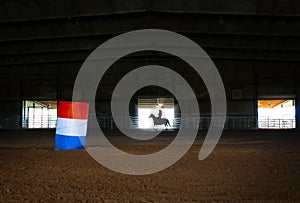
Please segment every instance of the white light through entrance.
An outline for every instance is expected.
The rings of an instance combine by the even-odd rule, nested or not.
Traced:
[[[175,113],[174,112],[174,98],[154,98],[152,99],[139,99],[138,102],[138,127],[142,129],[158,129],[173,128],[174,124]],[[169,123],[170,123],[171,127],[169,126],[165,127],[165,125],[158,125],[154,126],[154,122],[152,118],[149,117],[152,113],[154,117],[164,119],[168,119]]]
[[[138,111],[138,115],[139,121],[138,126],[139,124],[139,128],[146,129],[153,129],[153,127],[154,127],[152,118],[150,118],[148,117],[152,114],[156,117],[158,117],[159,111],[159,109],[161,109],[163,113],[162,114],[161,118],[165,118],[169,120],[171,126],[175,126],[173,125],[174,115],[174,108],[160,108],[155,109],[149,108],[139,108]],[[162,129],[160,128],[165,128],[164,124],[159,126],[155,126],[155,128]],[[168,126],[167,128],[172,128]]]
[[[43,101],[31,100],[26,100],[21,103],[23,103],[22,112],[22,128],[55,128],[56,126],[57,114],[57,102],[52,100]]]
[[[295,100],[258,100],[258,127],[261,128],[283,129],[288,129],[295,128],[296,123],[295,116]]]

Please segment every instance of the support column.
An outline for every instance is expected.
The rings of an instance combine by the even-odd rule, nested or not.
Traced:
[[[295,103],[296,109],[296,127],[299,131],[300,129],[300,89],[299,84],[296,88],[296,99]]]

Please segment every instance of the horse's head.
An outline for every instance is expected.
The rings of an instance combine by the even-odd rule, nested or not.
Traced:
[[[150,114],[149,118],[153,118],[155,116],[152,114]]]

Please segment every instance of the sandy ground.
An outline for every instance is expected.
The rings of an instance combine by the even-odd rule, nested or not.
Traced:
[[[244,131],[224,132],[221,140],[211,155],[204,162],[197,159],[203,136],[200,132],[198,139],[187,154],[179,161],[169,168],[155,174],[142,176],[134,176],[119,174],[103,167],[90,157],[86,150],[68,151],[58,151],[53,149],[55,131],[0,131],[0,202],[300,202],[300,133],[295,131]],[[158,150],[168,142],[168,138],[145,144],[127,144],[119,142],[123,149],[132,152],[141,150],[145,152]]]

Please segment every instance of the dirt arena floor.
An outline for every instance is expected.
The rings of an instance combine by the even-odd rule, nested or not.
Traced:
[[[0,131],[0,202],[300,202],[300,133],[296,131],[244,131],[224,132],[218,145],[211,155],[203,161],[199,161],[197,157],[203,140],[204,132],[199,133],[198,139],[187,154],[173,166],[155,174],[142,176],[134,176],[119,174],[103,167],[90,157],[86,150],[66,151],[54,150],[54,131]],[[163,138],[145,145],[137,144],[120,144],[124,150],[130,151],[149,150],[158,150],[170,141]]]

